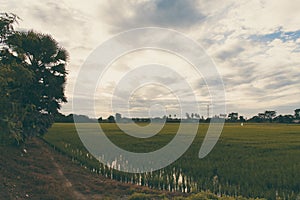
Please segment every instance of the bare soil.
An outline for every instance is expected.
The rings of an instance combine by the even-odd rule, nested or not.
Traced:
[[[23,148],[12,146],[0,146],[0,199],[6,200],[11,199],[41,199],[45,200],[66,199],[78,199],[82,200],[87,199],[128,199],[134,193],[144,193],[151,194],[152,198],[156,200],[155,196],[160,199],[163,197],[171,198],[180,194],[154,190],[148,188],[135,185],[122,183],[114,180],[108,179],[100,175],[91,172],[64,155],[57,152],[42,140],[35,137],[27,143],[25,148],[27,152],[23,152]]]

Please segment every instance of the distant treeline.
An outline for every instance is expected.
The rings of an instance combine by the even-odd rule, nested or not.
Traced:
[[[278,116],[276,111],[268,110],[262,113],[258,113],[258,114],[248,119],[246,119],[242,116],[238,116],[240,115],[236,112],[234,112],[230,113],[226,119],[226,121],[231,122],[244,122],[263,123],[300,123],[300,116],[299,118],[300,113],[300,109],[295,109],[293,115],[291,114],[284,115],[280,114]]]
[[[88,116],[83,115],[79,115],[73,114],[66,115],[59,113],[55,115],[54,120],[55,122],[60,123],[74,123],[74,117],[76,117],[76,122],[89,123],[96,123],[97,121],[97,119],[93,119],[88,117]]]
[[[55,116],[55,122],[68,123],[74,123],[74,117],[76,118],[76,122],[85,123],[97,123],[95,122],[104,123],[113,123],[117,122],[126,123],[132,122],[139,123],[146,123],[155,122],[160,123],[165,122],[169,123],[192,122],[209,123],[211,119],[210,117],[205,118],[196,113],[186,113],[186,118],[179,118],[175,116],[177,115],[172,116],[172,115],[160,117],[150,118],[137,118],[139,117],[132,118],[122,117],[122,115],[118,113],[115,114],[115,116],[111,115],[106,118],[99,117],[98,119],[94,119],[84,115],[78,115],[72,114],[66,115],[59,113]],[[278,116],[276,111],[266,111],[262,113],[258,113],[258,114],[248,119],[243,116],[241,116],[236,112],[232,112],[228,114],[221,114],[218,116],[214,116],[214,118],[224,118],[226,122],[238,122],[242,123],[246,122],[257,123],[300,123],[300,109],[294,110],[294,114],[283,115],[279,114]]]

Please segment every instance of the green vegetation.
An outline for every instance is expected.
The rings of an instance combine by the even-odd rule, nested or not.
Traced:
[[[53,122],[53,118],[60,108],[60,104],[67,101],[64,95],[64,85],[66,77],[65,67],[67,59],[67,53],[50,35],[46,35],[32,31],[14,31],[14,25],[19,18],[13,14],[0,13],[0,111],[0,143],[7,143],[12,140],[19,143],[32,136],[45,133]]]
[[[257,198],[247,198],[239,196],[235,197],[225,196],[219,196],[214,194],[210,192],[206,192],[202,191],[195,194],[192,194],[186,197],[180,196],[176,196],[171,199],[177,200],[219,200],[249,200],[253,199],[260,200]],[[135,193],[131,195],[130,195],[128,199],[131,200],[151,200],[156,199],[167,200],[171,198],[166,197],[166,195],[144,194],[146,193]]]
[[[300,193],[300,125],[268,124],[249,124],[247,123],[243,125],[230,123],[232,124],[226,124],[219,141],[211,153],[203,159],[198,159],[198,152],[209,124],[200,124],[197,137],[189,149],[183,156],[170,166],[153,173],[137,174],[129,174],[118,172],[103,166],[88,153],[83,146],[75,130],[74,124],[55,124],[44,137],[45,140],[63,153],[75,159],[93,171],[123,182],[128,182],[165,190],[191,192],[210,191],[217,195],[228,196],[262,197],[272,199],[279,197],[290,199],[295,199]],[[100,124],[106,133],[111,140],[120,147],[131,151],[140,152],[147,152],[162,147],[172,139],[178,128],[178,124],[167,124],[159,134],[147,139],[139,139],[133,138],[121,132],[116,125],[112,124]]]

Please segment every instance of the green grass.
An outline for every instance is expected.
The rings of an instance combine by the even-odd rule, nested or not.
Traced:
[[[103,175],[127,182],[134,182],[141,177],[143,185],[161,189],[182,190],[195,192],[200,191],[211,191],[217,194],[235,196],[240,195],[248,197],[264,197],[270,199],[275,199],[276,195],[290,199],[295,199],[300,193],[300,125],[271,124],[244,124],[243,127],[238,124],[226,124],[219,141],[211,153],[203,159],[198,159],[198,154],[200,147],[209,124],[200,124],[197,135],[192,145],[184,155],[170,166],[152,174],[146,174],[136,175],[117,172],[112,172],[106,167],[101,166],[85,149],[80,141],[75,129],[74,124],[55,124],[44,137],[46,141],[53,145],[61,151],[72,157],[88,167],[95,170]],[[178,128],[178,124],[168,124],[162,129],[160,133],[150,138],[144,139],[139,139],[126,135],[114,124],[101,124],[102,128],[113,143],[126,150],[137,152],[148,152],[162,147],[172,140]],[[176,183],[172,174],[182,174],[185,180],[185,184]],[[164,174],[163,178],[158,174]]]

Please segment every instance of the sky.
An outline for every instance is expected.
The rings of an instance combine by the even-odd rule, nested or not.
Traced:
[[[105,117],[118,111],[125,116],[150,116],[173,115],[180,116],[186,112],[194,112],[193,108],[188,106],[193,104],[187,100],[194,94],[197,104],[197,113],[207,117],[207,107],[211,102],[211,92],[207,86],[207,81],[211,79],[196,72],[193,65],[174,53],[156,49],[141,49],[123,54],[113,60],[102,75],[97,78],[96,85],[93,91],[94,105],[92,112],[85,101],[91,94],[87,94],[88,90],[81,90],[79,95],[75,96],[74,88],[82,72],[83,66],[91,65],[90,78],[96,73],[98,63],[90,63],[90,56],[100,46],[107,41],[115,41],[114,37],[127,30],[146,27],[158,27],[175,31],[198,43],[205,51],[205,56],[212,60],[224,84],[226,113],[237,112],[242,116],[250,117],[266,110],[275,110],[281,114],[292,114],[296,108],[300,108],[300,0],[291,1],[277,0],[272,1],[260,0],[221,1],[215,0],[134,0],[123,1],[117,0],[86,1],[72,0],[48,1],[2,0],[0,6],[1,12],[11,12],[16,14],[22,19],[17,26],[17,30],[33,30],[51,35],[68,51],[70,56],[67,68],[68,74],[65,92],[68,100],[62,107],[62,112],[66,114],[73,113],[73,98],[80,99],[81,105],[76,110],[77,114],[85,114],[93,117],[101,116]],[[162,67],[156,75],[154,70],[148,72],[153,75],[152,81],[146,84],[141,80],[148,80],[147,69],[155,69],[158,65]],[[146,40],[158,40],[161,45],[163,40],[176,41],[176,38],[152,36]],[[106,59],[110,51],[114,51],[117,46],[112,45],[110,50],[99,57]],[[88,76],[82,83],[87,88],[92,81]],[[140,39],[139,35],[133,35],[137,43],[144,40]],[[146,67],[143,74],[137,69],[142,66]],[[185,99],[179,104],[178,95]],[[169,72],[163,72],[164,66],[168,68]],[[182,48],[176,43],[174,47]],[[138,77],[134,73],[140,73]]]

